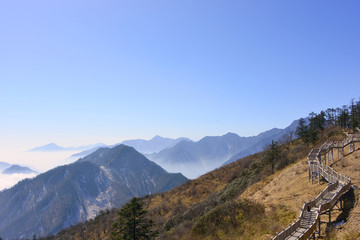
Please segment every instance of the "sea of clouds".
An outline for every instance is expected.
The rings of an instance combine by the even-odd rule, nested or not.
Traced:
[[[12,175],[4,174],[0,174],[0,191],[13,186],[21,180],[25,179],[26,178],[32,178],[36,176],[38,174],[34,174],[35,173],[31,174],[10,174]]]
[[[79,151],[50,152],[30,152],[24,151],[8,150],[0,149],[0,161],[9,163],[10,164],[15,164],[28,167],[40,173],[45,172],[55,167],[71,163],[78,160],[74,158],[70,158],[71,155]],[[13,186],[18,182],[26,178],[33,178],[38,174],[12,174],[10,175],[1,173],[0,170],[0,191],[6,188],[9,188]]]

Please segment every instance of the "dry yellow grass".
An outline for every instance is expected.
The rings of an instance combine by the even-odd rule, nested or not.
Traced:
[[[283,205],[288,209],[294,211],[299,214],[304,201],[312,199],[318,195],[320,191],[326,187],[327,183],[323,182],[319,185],[316,180],[312,185],[308,178],[308,164],[305,158],[268,177],[261,181],[249,187],[240,197],[256,201],[266,206],[277,205]],[[355,203],[346,222],[341,226],[334,229],[328,238],[331,239],[360,239],[360,204],[359,200],[360,194],[359,188],[355,187]],[[354,185],[360,187],[360,144],[356,144],[357,151],[342,158],[334,162],[333,168],[340,173],[350,176]],[[332,222],[343,212],[334,207],[332,214]],[[322,236],[318,239],[324,239],[325,235],[325,226],[322,224]],[[328,220],[328,216],[322,216],[323,221]],[[286,226],[288,222],[283,225]]]
[[[299,214],[304,201],[307,201],[317,196],[322,189],[325,188],[325,183],[317,184],[318,183],[311,184],[308,178],[308,167],[306,159],[303,159],[289,166],[282,170],[251,186],[239,197],[241,198],[245,198],[259,202],[266,206],[275,205],[283,205],[287,208]]]
[[[359,203],[360,193],[359,189],[360,185],[360,150],[358,150],[354,153],[349,155],[345,157],[341,160],[335,162],[333,166],[335,170],[340,172],[351,177],[352,182],[355,186],[354,190],[355,194],[355,202],[354,206],[349,215],[349,217],[346,222],[342,226],[337,228],[334,232],[333,239],[348,239],[346,240],[355,239],[360,239],[360,201]],[[360,143],[356,146],[357,150],[360,147]]]

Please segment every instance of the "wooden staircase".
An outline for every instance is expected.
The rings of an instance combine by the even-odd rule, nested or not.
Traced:
[[[338,150],[338,158],[340,155],[343,157],[345,147],[349,146],[349,153],[355,152],[355,143],[360,141],[360,134],[349,134],[345,140],[338,142],[332,142],[328,143],[326,142],[318,149],[312,149],[308,155],[309,173],[309,179],[313,182],[313,178],[317,178],[319,183],[322,176],[328,183],[328,185],[314,200],[304,203],[299,218],[292,224],[274,237],[270,240],[299,240],[308,239],[315,236],[317,225],[319,226],[319,234],[320,232],[320,214],[327,212],[329,213],[329,220],[330,218],[330,211],[343,194],[347,192],[351,185],[351,181],[350,177],[337,173],[330,165],[330,159],[333,163],[334,157],[334,150]]]

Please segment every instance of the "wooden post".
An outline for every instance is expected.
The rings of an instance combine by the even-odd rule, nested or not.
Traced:
[[[340,203],[340,210],[343,210],[342,201],[342,197],[339,199]]]
[[[311,169],[311,184],[313,184],[313,171]]]
[[[326,166],[327,162],[327,155],[325,151],[324,158],[324,163]]]

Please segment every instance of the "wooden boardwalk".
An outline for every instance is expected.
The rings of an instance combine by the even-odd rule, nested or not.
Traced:
[[[329,184],[314,200],[308,202],[304,202],[301,212],[300,217],[280,233],[270,240],[299,240],[308,239],[313,236],[314,238],[316,231],[318,225],[319,229],[318,233],[320,233],[320,215],[324,213],[329,213],[329,221],[331,218],[331,210],[336,203],[340,200],[341,202],[341,196],[349,190],[351,183],[350,177],[340,174],[328,165],[334,161],[334,150],[337,150],[338,159],[344,156],[344,151],[347,146],[349,146],[349,153],[355,152],[355,143],[360,141],[360,134],[349,134],[345,140],[337,142],[324,143],[320,148],[311,150],[308,156],[309,172],[309,179],[312,183],[316,177],[320,183],[321,178],[325,179]]]

